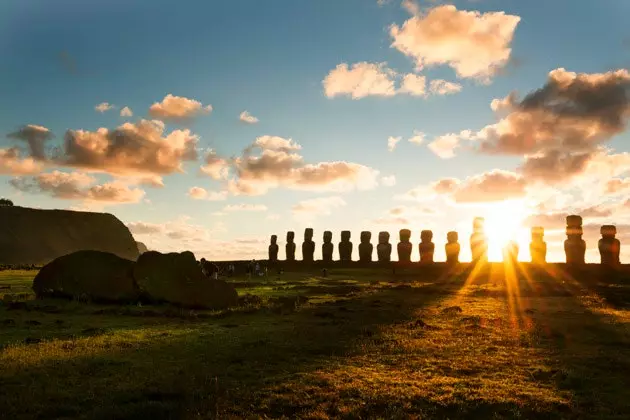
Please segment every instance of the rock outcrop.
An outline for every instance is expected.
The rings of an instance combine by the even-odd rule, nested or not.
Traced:
[[[135,261],[139,255],[138,247],[130,231],[121,221],[111,214],[62,210],[45,210],[11,206],[0,206],[0,264],[46,264],[59,257],[79,251],[89,250],[111,253],[125,259]]]
[[[134,262],[119,257],[111,253],[96,251],[79,251],[74,253],[57,258],[43,267],[34,278],[33,289],[37,297],[57,297],[86,299],[98,302],[131,302],[137,300],[140,296],[139,290],[135,283],[133,275]]]

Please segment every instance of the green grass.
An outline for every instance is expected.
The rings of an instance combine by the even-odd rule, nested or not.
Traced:
[[[391,270],[334,270],[324,279],[304,273],[287,273],[278,279],[233,279],[241,295],[248,293],[260,296],[263,302],[217,312],[184,310],[167,306],[120,307],[65,301],[28,301],[21,310],[0,306],[0,418],[154,418],[451,418],[627,418],[630,408],[630,339],[628,303],[630,288],[621,280],[603,282],[582,274],[583,279],[526,273],[506,277],[498,265],[476,277],[461,272],[439,277],[411,269],[393,276]],[[28,292],[33,272],[0,272],[0,295]],[[280,303],[278,297],[306,296],[309,302],[296,307]]]

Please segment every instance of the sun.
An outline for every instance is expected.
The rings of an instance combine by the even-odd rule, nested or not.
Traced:
[[[530,213],[523,200],[510,200],[490,205],[485,215],[485,232],[488,239],[488,257],[490,261],[503,261],[503,248],[511,241],[516,241],[519,245],[520,249],[519,254],[519,260],[524,260],[524,255],[529,255],[528,240],[528,230],[522,226],[522,222]]]

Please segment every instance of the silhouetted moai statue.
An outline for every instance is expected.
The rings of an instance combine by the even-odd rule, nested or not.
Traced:
[[[397,246],[397,250],[398,254],[399,262],[407,263],[411,261],[412,245],[410,242],[411,235],[411,231],[407,229],[403,229],[399,231],[399,239],[400,241]]]
[[[460,245],[458,242],[458,232],[454,231],[447,232],[447,242],[445,246],[446,258],[447,263],[451,264],[455,264],[459,262]]]
[[[504,263],[505,262],[509,262],[513,264],[515,264],[518,260],[519,248],[519,244],[515,241],[511,241],[506,244],[506,245],[503,250]]]
[[[390,236],[389,232],[384,231],[379,233],[377,249],[378,261],[381,262],[390,262],[391,260],[392,245],[389,242]]]
[[[484,227],[485,219],[481,217],[476,217],[473,222],[473,232],[470,238],[470,242],[472,257],[472,262],[487,262],[488,258],[488,247],[487,238],[484,231]]]
[[[566,217],[566,229],[567,239],[564,243],[564,248],[566,256],[566,264],[584,264],[585,262],[586,243],[582,238],[583,233],[582,222],[582,217],[575,215],[571,215]]]
[[[340,261],[344,262],[348,262],[352,261],[352,255],[353,245],[350,241],[351,235],[351,231],[341,231],[341,241],[338,246],[339,250]]]
[[[333,261],[333,256],[334,246],[332,242],[332,231],[325,231],[323,235],[322,256],[323,261],[328,263]]]
[[[601,258],[601,264],[608,266],[616,266],[620,264],[619,254],[620,256],[620,241],[615,238],[616,234],[616,226],[612,225],[605,225],[601,227],[600,232],[602,236],[598,243],[598,247]]]
[[[363,231],[360,235],[360,243],[358,248],[359,252],[359,258],[361,262],[372,262],[373,246],[370,242],[371,240],[371,232],[367,231]]]
[[[272,235],[271,238],[271,242],[268,248],[268,256],[269,262],[276,262],[278,261],[278,257],[279,247],[277,244],[277,235]]]
[[[295,261],[296,244],[294,242],[295,233],[291,231],[288,231],[286,237],[287,242],[285,246],[286,257],[286,261],[292,262]]]
[[[419,245],[420,263],[434,263],[434,257],[435,245],[432,241],[433,236],[433,232],[429,230],[422,230],[421,233],[421,242]]]
[[[544,227],[532,227],[531,232],[531,239],[530,248],[531,262],[537,264],[542,264],[546,263],[547,245],[544,241]]]
[[[304,241],[302,245],[302,260],[305,262],[313,262],[314,259],[315,243],[312,239],[313,237],[313,228],[306,228],[304,234]]]

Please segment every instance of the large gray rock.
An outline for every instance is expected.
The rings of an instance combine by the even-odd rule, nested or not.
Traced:
[[[33,290],[38,297],[50,297],[87,298],[94,301],[113,302],[129,302],[139,299],[139,291],[134,282],[133,273],[134,262],[119,257],[111,253],[90,250],[76,252],[58,258],[47,264],[39,271],[33,282]]]
[[[139,257],[134,267],[134,277],[139,288],[144,297],[157,302],[167,302],[186,307],[212,309],[223,309],[237,304],[238,295],[234,287],[223,281],[209,279],[204,276],[198,263],[193,253],[188,251],[180,253],[172,253],[164,254],[154,251],[148,251]]]

